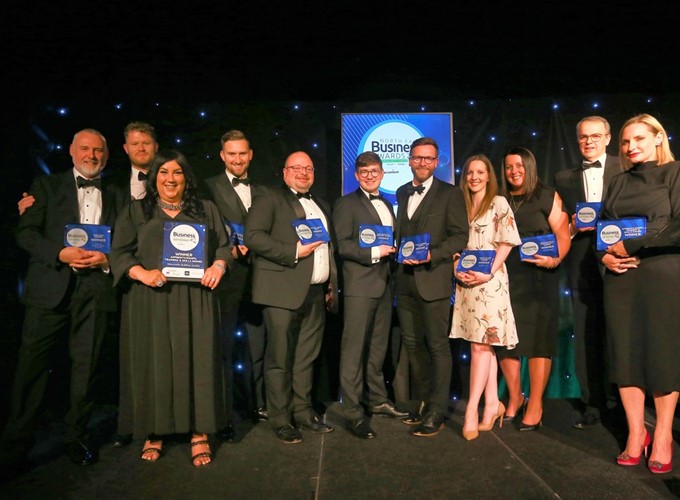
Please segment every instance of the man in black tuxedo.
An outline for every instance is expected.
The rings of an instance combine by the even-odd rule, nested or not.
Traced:
[[[65,226],[69,224],[95,224],[113,227],[116,216],[123,203],[122,193],[114,186],[103,183],[100,175],[106,164],[108,151],[105,138],[97,130],[85,129],[75,134],[69,151],[73,161],[73,168],[63,173],[39,177],[34,181],[30,191],[35,197],[33,205],[20,217],[16,235],[17,243],[30,255],[24,300],[26,307],[20,351],[12,390],[10,416],[2,436],[3,459],[24,460],[31,443],[32,435],[49,376],[51,354],[58,343],[67,339],[71,365],[69,410],[66,415],[65,449],[72,461],[81,465],[94,464],[98,457],[97,450],[86,429],[94,406],[93,383],[97,374],[97,363],[110,316],[117,307],[117,297],[113,287],[107,255],[101,251],[84,249],[79,246],[64,246]]]
[[[333,222],[338,242],[338,253],[342,260],[342,283],[344,315],[340,360],[340,388],[343,412],[350,432],[359,438],[370,439],[376,436],[364,413],[362,402],[365,386],[370,413],[398,417],[407,417],[407,413],[400,412],[388,398],[383,373],[383,367],[391,329],[392,309],[394,293],[391,267],[396,249],[391,242],[369,247],[362,238],[361,225],[385,226],[394,229],[394,216],[392,205],[380,195],[379,189],[384,173],[381,159],[376,153],[368,151],[360,154],[355,161],[355,176],[360,186],[357,190],[341,198],[336,202],[333,212]]]
[[[413,173],[413,180],[399,188],[396,194],[398,206],[396,226],[396,240],[401,247],[403,238],[426,233],[430,235],[430,247],[424,260],[407,259],[399,264],[396,275],[397,312],[402,333],[402,341],[408,353],[415,395],[420,401],[415,411],[402,421],[407,424],[417,426],[411,435],[427,437],[436,435],[444,424],[448,406],[452,367],[449,339],[451,300],[453,292],[453,255],[466,247],[468,239],[468,224],[465,203],[460,189],[433,176],[438,163],[439,149],[435,139],[425,137],[414,140],[410,148],[409,164]]]
[[[600,421],[601,414],[606,408],[608,398],[613,395],[607,374],[607,355],[603,303],[603,285],[602,276],[604,269],[595,257],[595,231],[591,229],[577,229],[575,225],[575,206],[577,202],[603,202],[610,180],[621,171],[620,158],[606,154],[606,149],[611,139],[610,124],[601,116],[589,116],[581,120],[576,126],[577,140],[583,161],[574,168],[558,171],[555,176],[555,186],[571,216],[570,228],[572,236],[571,248],[566,258],[571,290],[575,347],[575,366],[582,393],[580,409],[582,416],[573,423],[574,428],[583,429],[591,427]]]
[[[254,303],[262,304],[267,334],[267,342],[265,356],[265,386],[269,421],[276,435],[285,444],[301,443],[302,439],[298,426],[313,433],[324,433],[333,431],[313,409],[311,395],[313,376],[313,364],[320,351],[324,332],[326,310],[337,312],[337,274],[334,259],[334,236],[328,203],[308,193],[314,181],[314,167],[310,156],[299,150],[287,157],[283,171],[284,186],[271,188],[256,197],[246,219],[245,244],[254,255],[252,290]],[[315,241],[303,245],[292,222],[302,219],[319,219],[331,238],[330,242]]]
[[[246,216],[252,204],[252,200],[258,192],[259,187],[253,184],[248,174],[250,164],[253,157],[253,151],[246,136],[240,130],[230,130],[221,136],[221,149],[220,154],[225,166],[225,171],[204,181],[207,189],[218,208],[232,238],[236,240],[232,252],[235,261],[229,270],[229,277],[221,282],[217,290],[220,304],[223,337],[222,341],[228,390],[228,414],[231,415],[233,402],[233,380],[232,359],[233,336],[238,324],[243,324],[246,331],[251,360],[249,374],[251,384],[254,416],[260,420],[267,420],[264,390],[263,368],[266,336],[261,306],[252,302],[251,289],[251,257],[248,247],[243,244],[243,235]],[[221,437],[229,441],[233,439],[233,426],[220,433]]]

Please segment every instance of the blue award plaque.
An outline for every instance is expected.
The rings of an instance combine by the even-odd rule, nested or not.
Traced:
[[[163,250],[161,268],[163,275],[172,281],[200,281],[205,271],[206,263],[206,225],[184,222],[164,221]]]
[[[362,248],[368,248],[383,245],[393,246],[394,242],[393,234],[393,230],[391,226],[375,225],[366,225],[359,225],[359,246]]]
[[[519,250],[521,260],[533,259],[537,255],[549,257],[559,257],[559,251],[555,234],[551,233],[550,234],[521,238],[521,244]]]
[[[431,236],[429,233],[424,233],[402,238],[397,256],[397,262],[401,263],[405,260],[423,260],[427,259]]]
[[[577,229],[590,228],[595,228],[597,223],[601,206],[601,202],[577,202],[575,206],[575,226]]]
[[[111,240],[111,226],[91,224],[69,224],[65,226],[64,237],[64,246],[79,247],[86,250],[99,251],[107,254],[110,252]]]
[[[300,240],[303,244],[307,244],[319,241],[326,242],[330,242],[330,237],[321,220],[322,219],[302,219],[294,220],[292,224]]]
[[[230,241],[237,245],[244,245],[244,225],[225,220],[225,229],[227,232]]]
[[[462,251],[456,271],[456,272],[475,271],[487,274],[491,274],[492,265],[495,258],[496,252],[495,250],[477,250],[467,249]]]
[[[606,250],[610,246],[622,240],[635,238],[643,236],[646,232],[646,218],[624,218],[624,219],[597,221],[597,239],[596,248],[600,251]]]

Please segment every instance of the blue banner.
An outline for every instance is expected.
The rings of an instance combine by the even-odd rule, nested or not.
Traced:
[[[605,250],[610,246],[622,240],[637,238],[643,236],[646,232],[646,218],[623,218],[625,219],[598,221],[597,226],[597,241],[596,248],[601,251]]]
[[[397,260],[400,264],[405,260],[423,260],[427,259],[431,237],[430,233],[424,233],[402,238],[397,256]]]
[[[391,226],[377,225],[367,225],[359,225],[359,244],[361,248],[367,248],[384,245],[394,246],[393,230]]]
[[[532,259],[537,255],[549,257],[559,257],[559,251],[555,234],[551,233],[550,234],[521,238],[520,253],[520,260]]]
[[[328,242],[330,241],[330,237],[321,219],[302,219],[294,220],[292,224],[301,242],[304,244],[312,243],[317,241]]]

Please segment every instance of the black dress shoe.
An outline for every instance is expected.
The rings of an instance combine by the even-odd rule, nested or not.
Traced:
[[[317,434],[328,433],[334,430],[331,426],[323,422],[321,418],[317,415],[314,415],[306,420],[298,423],[299,427],[313,433]]]
[[[132,441],[132,435],[122,435],[117,433],[112,436],[111,440],[114,447],[118,448],[122,448],[128,446]]]
[[[402,412],[397,409],[394,404],[389,401],[387,401],[381,404],[370,407],[370,412],[374,415],[382,415],[397,418],[401,418],[409,416],[408,412]]]
[[[401,420],[404,424],[409,425],[417,425],[421,424],[423,420],[423,416],[426,411],[426,403],[422,400],[418,405],[417,409],[413,412],[409,413],[406,417]]]
[[[227,426],[217,432],[218,437],[221,441],[231,443],[234,441],[236,434],[234,427],[231,421],[228,421]]]
[[[256,419],[260,421],[264,421],[268,420],[268,413],[265,407],[260,407],[255,410],[254,415]]]
[[[95,464],[98,460],[98,451],[93,447],[91,447],[82,441],[75,441],[71,442],[65,443],[65,451],[70,460],[77,465],[85,466]]]
[[[277,438],[285,444],[296,444],[302,442],[303,438],[298,429],[289,424],[281,427],[274,428],[274,432]]]
[[[412,433],[412,435],[422,437],[431,437],[437,435],[442,427],[444,427],[444,416],[436,411],[429,411],[423,418],[422,422]]]
[[[347,429],[355,436],[362,439],[372,439],[376,437],[376,434],[370,426],[368,421],[364,418],[357,418],[359,419],[354,419],[347,422]]]
[[[593,427],[597,425],[601,420],[592,414],[586,414],[579,419],[573,422],[572,426],[577,429],[588,429]]]

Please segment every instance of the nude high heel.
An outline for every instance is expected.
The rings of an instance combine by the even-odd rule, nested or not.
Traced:
[[[495,424],[496,420],[500,419],[499,428],[502,428],[504,419],[503,419],[506,409],[503,403],[499,401],[497,414],[493,417],[489,424],[485,424],[483,423],[479,424],[478,429],[480,431],[488,431],[492,430]]]

